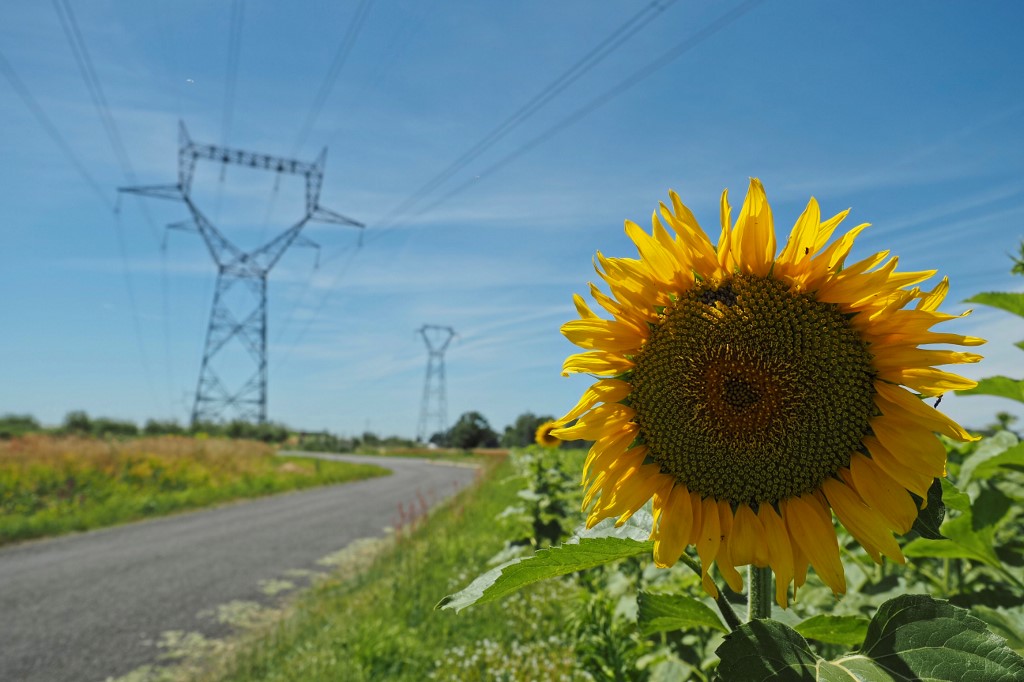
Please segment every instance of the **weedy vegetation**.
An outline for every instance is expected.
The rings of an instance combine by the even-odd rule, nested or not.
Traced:
[[[277,456],[272,446],[255,441],[174,437],[119,440],[30,434],[0,441],[0,544],[104,526],[232,500],[387,474],[387,470],[376,466]]]

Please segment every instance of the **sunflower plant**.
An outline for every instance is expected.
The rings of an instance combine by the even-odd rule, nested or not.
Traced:
[[[870,616],[817,614],[818,621],[794,629],[773,618],[773,600],[783,615],[806,584],[826,586],[833,604],[858,603],[847,574],[855,570],[858,590],[884,583],[868,579],[871,565],[906,564],[906,556],[950,559],[946,533],[960,529],[976,563],[981,563],[971,498],[946,481],[948,448],[966,462],[980,440],[936,408],[943,393],[974,388],[978,383],[937,367],[980,361],[976,353],[929,346],[974,347],[984,340],[932,328],[957,317],[938,310],[948,291],[948,279],[923,287],[936,271],[901,272],[887,250],[850,264],[848,258],[863,223],[832,239],[849,211],[824,219],[813,197],[779,250],[772,212],[760,181],[753,179],[735,222],[726,192],[721,195],[721,235],[713,242],[675,192],[653,215],[650,233],[628,220],[625,228],[640,258],[596,257],[596,269],[608,292],[591,283],[590,292],[603,317],[578,294],[574,300],[580,318],[563,325],[562,334],[585,350],[566,359],[562,374],[587,373],[596,379],[573,408],[545,429],[546,438],[593,441],[583,471],[585,527],[565,544],[491,570],[440,605],[456,609],[502,596],[530,582],[646,554],[658,569],[687,565],[720,614],[691,594],[640,594],[639,627],[649,630],[653,613],[681,628],[717,627],[728,632],[718,649],[717,675],[726,680],[766,679],[951,680],[979,670],[983,680],[1024,679],[1024,660],[976,616],[930,594],[895,593]],[[856,652],[811,649],[804,635],[827,645],[860,645]],[[995,576],[1013,582],[1015,573],[990,561]],[[736,613],[734,601],[746,589],[746,620]],[[947,503],[958,515],[943,522]],[[901,546],[898,536],[917,539]]]

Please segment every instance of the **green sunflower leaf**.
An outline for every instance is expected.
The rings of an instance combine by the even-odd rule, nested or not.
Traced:
[[[978,385],[973,388],[957,391],[958,395],[989,395],[1011,399],[1024,403],[1024,380],[1018,380],[1003,376],[993,376],[979,380]]]
[[[807,619],[795,626],[795,631],[806,638],[826,643],[854,647],[860,645],[864,640],[869,622],[868,618],[860,616],[837,616],[821,614]]]
[[[474,604],[481,604],[499,599],[515,592],[528,585],[547,579],[565,575],[630,557],[653,552],[653,543],[618,537],[584,537],[575,542],[540,550],[530,557],[515,559],[482,574],[463,590],[443,598],[435,608],[460,610]]]
[[[1004,608],[992,608],[982,605],[971,607],[972,614],[984,621],[992,631],[1006,639],[1009,646],[1019,653],[1024,653],[1024,607]]]
[[[921,537],[934,540],[941,540],[945,539],[940,532],[940,527],[945,517],[945,504],[943,500],[943,492],[942,479],[935,479],[928,491],[926,507],[920,511],[912,527]]]
[[[984,622],[966,610],[926,595],[903,595],[881,605],[870,623],[865,641],[860,654],[873,660],[892,673],[911,679],[958,681],[964,679],[1011,682],[1024,679],[1024,658],[1008,647],[1005,640],[988,630]]]
[[[724,641],[716,651],[720,661],[717,671],[721,680],[804,680],[831,679],[827,677],[819,678],[816,673],[818,665],[822,660],[814,653],[806,640],[794,630],[776,621],[768,619],[757,619],[744,624],[726,636]]]
[[[996,470],[990,468],[984,468],[989,461],[1014,448],[1019,444],[1019,440],[1015,433],[1004,430],[983,439],[962,465],[957,481],[964,487],[972,480],[979,480],[990,477]]]
[[[655,633],[689,629],[696,627],[705,627],[728,632],[720,617],[709,607],[700,600],[686,595],[640,592],[638,596],[638,612],[637,621],[643,635],[647,636]]]
[[[1024,678],[1024,658],[1008,647],[1005,640],[987,629],[985,623],[965,610],[926,595],[903,595],[883,604],[868,625],[863,646],[859,652],[830,661],[818,657],[798,632],[776,621],[758,620],[747,623],[728,635],[716,652],[721,660],[718,671],[721,680],[758,680],[826,682],[900,682],[918,680],[958,682],[963,679],[1010,682]]]
[[[978,464],[972,471],[972,478],[978,480],[988,479],[994,475],[1009,470],[1024,471],[1024,442],[1018,444]]]
[[[1024,317],[1024,293],[1012,292],[981,292],[965,300],[966,303],[975,303],[997,308]]]

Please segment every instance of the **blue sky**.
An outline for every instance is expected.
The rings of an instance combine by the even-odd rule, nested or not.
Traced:
[[[560,377],[561,361],[574,349],[557,331],[574,314],[571,297],[593,279],[592,254],[635,256],[621,229],[626,218],[648,225],[651,212],[675,188],[708,230],[718,230],[718,194],[727,187],[738,206],[750,176],[762,178],[781,234],[814,194],[829,215],[852,206],[851,223],[871,222],[854,256],[890,248],[906,270],[936,268],[953,282],[945,310],[960,313],[963,299],[979,291],[1024,289],[1007,256],[1024,236],[1024,52],[1019,43],[1022,3],[890,2],[662,2],[656,18],[514,130],[403,214],[395,210],[645,6],[643,2],[394,0],[285,3],[106,0],[72,5],[74,16],[138,184],[174,183],[179,119],[197,141],[310,160],[329,147],[321,204],[368,224],[360,247],[355,228],[316,224],[303,233],[321,245],[319,269],[312,248],[292,248],[269,278],[269,417],[301,428],[415,434],[428,354],[415,330],[425,324],[451,325],[459,333],[446,355],[449,422],[466,410],[480,410],[499,431],[521,412],[562,413],[591,380]],[[0,78],[0,211],[3,239],[0,255],[0,412],[27,412],[55,424],[72,408],[121,419],[189,418],[216,271],[197,233],[165,232],[163,225],[189,217],[182,204],[125,197],[119,217],[112,212],[117,187],[130,184],[88,93],[53,3],[4,3],[0,8],[0,52],[98,189],[98,193],[40,123],[7,78]],[[195,200],[228,237],[248,249],[301,218],[300,184],[268,173],[205,165],[195,174]],[[984,363],[964,369],[966,375],[1024,374],[1021,352],[1010,344],[1024,337],[1020,319],[980,308],[969,320],[946,325],[991,339]],[[946,398],[941,407],[971,425],[985,425],[999,408],[1022,413],[1012,402],[985,398]],[[691,46],[643,79],[634,77],[675,47]],[[243,8],[237,52],[230,52],[232,6]],[[340,49],[348,52],[328,90],[325,79]],[[717,31],[705,31],[733,9],[737,15]],[[354,41],[346,41],[361,9],[365,17]]]

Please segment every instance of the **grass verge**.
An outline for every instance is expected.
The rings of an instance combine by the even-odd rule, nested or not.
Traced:
[[[375,466],[276,456],[273,447],[254,441],[168,437],[120,441],[30,435],[0,442],[0,545],[27,539],[91,529],[187,509],[193,509],[235,499],[254,497],[320,485],[350,481],[388,474],[386,469]]]
[[[523,479],[515,476],[506,460],[493,460],[481,484],[462,493],[426,519],[411,533],[405,532],[364,571],[355,576],[341,576],[313,588],[297,599],[288,617],[244,643],[205,678],[208,682],[311,682],[324,680],[371,681],[579,679],[574,670],[573,643],[566,638],[564,623],[578,595],[562,581],[546,581],[501,601],[457,613],[433,609],[441,597],[465,586],[504,545],[503,511],[521,501],[517,494],[523,487]]]

